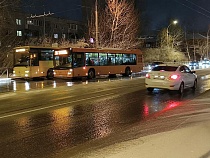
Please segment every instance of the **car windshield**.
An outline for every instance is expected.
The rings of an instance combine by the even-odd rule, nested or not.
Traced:
[[[151,70],[154,71],[162,71],[160,70],[167,71],[176,71],[178,67],[174,66],[159,66],[155,67]]]

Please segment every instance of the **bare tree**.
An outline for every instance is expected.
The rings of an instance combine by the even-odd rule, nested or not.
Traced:
[[[147,62],[157,61],[172,62],[175,60],[178,62],[184,61],[188,60],[187,59],[183,53],[174,49],[175,48],[169,48],[169,52],[168,49],[158,48],[149,48],[151,49],[147,49],[142,52],[144,52],[143,56],[144,54],[144,61]]]
[[[17,41],[16,30],[16,26],[15,15],[14,15],[18,9],[18,8],[20,1],[18,0],[1,0],[0,3],[0,67],[7,67],[12,66],[12,49]]]
[[[178,48],[179,43],[183,40],[184,34],[184,33],[180,27],[174,26],[172,28],[172,25],[169,31],[167,31],[167,28],[165,28],[160,32],[159,37],[160,43],[160,47],[163,48],[167,46],[169,46],[171,48],[179,49]]]
[[[187,33],[185,28],[185,45],[188,58],[188,59],[190,62],[191,58],[189,50],[189,46],[187,38]]]
[[[126,0],[106,0],[106,5],[105,9],[100,9],[98,22],[99,24],[99,43],[100,47],[122,48],[132,48],[138,46],[137,37],[139,29],[139,20],[138,15],[135,9],[133,0],[130,1]],[[90,37],[95,37],[96,32],[95,31],[95,25],[93,17],[93,15],[89,22],[89,31]]]
[[[193,52],[193,59],[195,60],[199,60],[198,57],[200,58],[204,58],[206,57],[207,45],[206,39],[193,39],[193,43],[192,47],[193,49],[192,48]]]

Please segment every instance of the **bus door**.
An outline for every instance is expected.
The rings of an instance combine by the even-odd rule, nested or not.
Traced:
[[[85,53],[81,52],[82,53],[78,52],[77,53],[73,53],[73,69],[74,77],[81,76],[86,76],[87,74],[87,70],[85,68]]]

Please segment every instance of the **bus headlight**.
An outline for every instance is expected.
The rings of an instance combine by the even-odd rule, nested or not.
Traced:
[[[24,72],[27,74],[30,72],[28,70]]]
[[[69,69],[68,74],[69,75],[71,75],[73,71],[73,69]]]
[[[13,74],[15,74],[15,71],[13,71]]]
[[[25,77],[28,77],[28,74],[25,74]]]

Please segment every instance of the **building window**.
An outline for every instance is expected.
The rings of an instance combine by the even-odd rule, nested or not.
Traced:
[[[16,23],[17,25],[21,25],[21,19],[16,19]]]
[[[77,25],[75,24],[70,24],[69,28],[72,30],[77,30]]]
[[[54,34],[54,38],[57,39],[58,39],[58,34]]]
[[[22,36],[22,31],[17,31],[17,36]]]
[[[66,38],[66,34],[62,34],[62,38],[66,39],[64,38]]]
[[[33,25],[33,24],[32,20],[27,20],[27,24],[32,25]]]
[[[42,26],[42,22],[38,20],[32,19],[32,20],[27,22],[27,23],[32,25],[32,24],[36,26]]]

